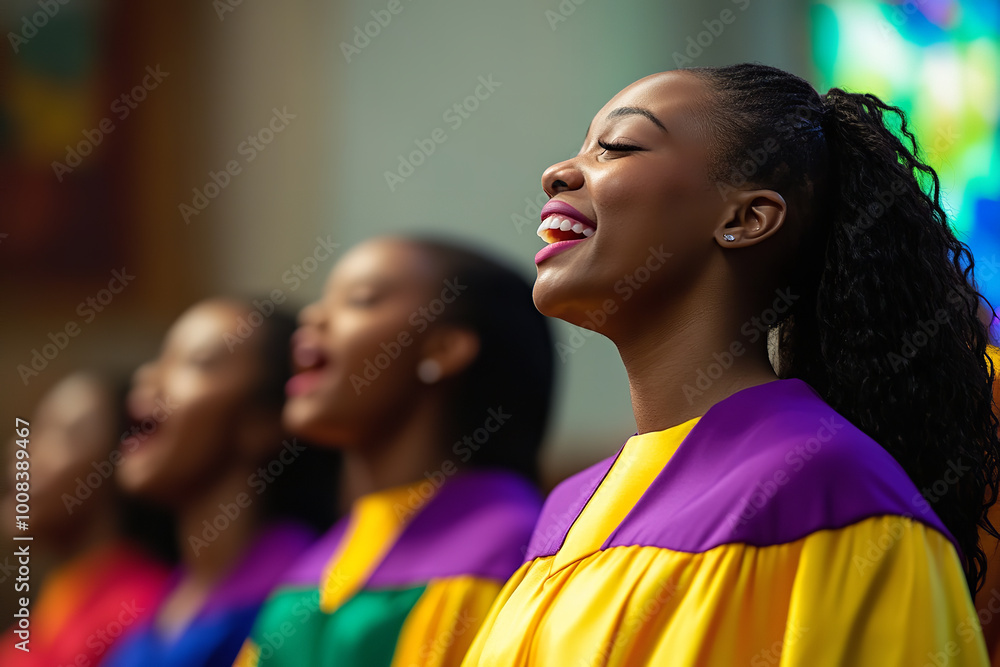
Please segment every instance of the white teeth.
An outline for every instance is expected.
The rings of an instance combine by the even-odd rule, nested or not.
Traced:
[[[535,233],[542,238],[542,233],[546,230],[572,231],[583,236],[588,238],[594,234],[594,229],[580,222],[557,215],[550,215],[543,220]]]

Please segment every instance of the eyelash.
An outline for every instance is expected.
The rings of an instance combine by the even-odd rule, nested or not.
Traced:
[[[350,306],[357,307],[367,307],[375,305],[378,302],[380,295],[373,293],[362,293],[348,297],[347,301]]]
[[[639,146],[621,143],[607,143],[602,141],[598,141],[598,145],[606,152],[610,151],[615,152],[632,152],[642,150]]]

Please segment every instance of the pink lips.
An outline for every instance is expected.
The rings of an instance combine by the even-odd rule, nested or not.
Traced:
[[[565,202],[558,200],[551,200],[542,207],[539,220],[544,221],[548,216],[556,214],[577,221],[596,230],[597,226],[594,222],[570,205]]]
[[[294,334],[292,340],[292,359],[295,373],[287,382],[285,386],[285,394],[290,397],[301,395],[311,391],[320,384],[324,377],[327,364],[327,359],[321,348],[315,342],[310,340],[304,328],[300,328]]]
[[[543,206],[539,217],[543,221],[551,215],[557,215],[574,220],[596,231],[597,227],[593,221],[573,207],[565,202],[558,200],[551,200]],[[547,259],[560,253],[588,239],[583,239],[573,239],[555,242],[547,245],[538,252],[535,257],[536,265]]]
[[[574,240],[559,241],[547,245],[538,252],[535,257],[535,261],[536,265],[549,258],[585,241],[586,239],[572,239]]]
[[[290,397],[301,395],[307,393],[317,386],[322,379],[322,373],[318,370],[308,370],[297,373],[287,381],[285,388],[286,395]]]

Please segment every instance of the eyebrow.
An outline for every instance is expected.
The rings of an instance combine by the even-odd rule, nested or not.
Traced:
[[[663,131],[667,131],[666,128],[652,113],[645,109],[637,107],[620,107],[611,111],[607,116],[608,119],[632,115],[639,115],[644,117],[652,122]]]

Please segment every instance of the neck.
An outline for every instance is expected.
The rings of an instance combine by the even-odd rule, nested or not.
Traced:
[[[761,322],[760,313],[751,314],[734,299],[726,302],[715,293],[714,299],[693,298],[650,322],[647,309],[642,325],[631,330],[638,333],[615,340],[628,375],[633,411],[639,433],[663,430],[702,415],[713,405],[743,389],[772,381],[777,377],[768,360],[766,326]]]
[[[215,583],[225,575],[245,552],[256,535],[260,517],[260,499],[248,492],[247,481],[253,470],[242,466],[237,466],[222,477],[209,489],[180,509],[178,513],[178,542],[182,559],[188,579],[205,583]]]
[[[73,518],[68,525],[62,527],[51,536],[46,536],[45,544],[52,545],[45,551],[51,551],[50,556],[55,562],[65,561],[77,555],[86,553],[115,541],[119,536],[119,529],[116,516],[116,501],[110,493],[102,493],[87,500],[87,512]]]
[[[442,418],[443,408],[440,399],[428,397],[420,405],[411,410],[401,424],[388,432],[383,431],[360,439],[344,450],[343,465],[341,480],[341,503],[343,508],[348,507],[361,496],[425,479],[425,474],[439,470],[442,464],[443,438]]]

